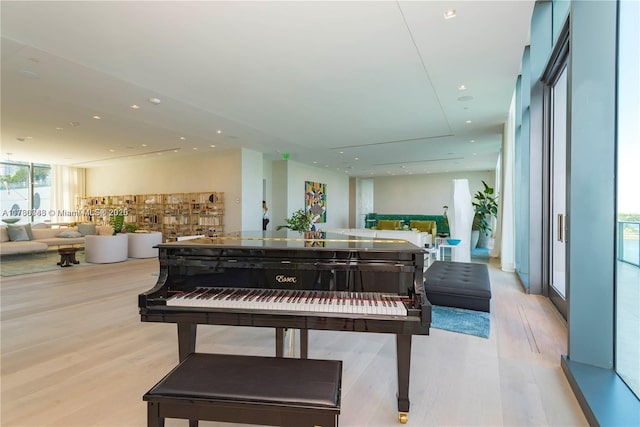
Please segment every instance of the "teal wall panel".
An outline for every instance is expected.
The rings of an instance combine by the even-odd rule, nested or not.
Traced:
[[[552,15],[553,23],[552,25],[553,29],[553,39],[554,43],[557,41],[567,17],[568,17],[571,4],[571,0],[553,0],[552,3],[553,7],[553,11]]]
[[[605,368],[613,367],[614,269],[615,204],[614,198],[616,115],[616,1],[574,1],[571,7],[570,38],[569,87],[570,117],[568,192],[568,226],[569,358],[573,361]]]

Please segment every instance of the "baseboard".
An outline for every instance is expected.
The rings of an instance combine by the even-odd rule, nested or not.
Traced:
[[[619,376],[612,370],[597,367],[577,362],[570,361],[565,354],[561,359],[561,366],[580,405],[590,426],[640,426],[640,401]]]

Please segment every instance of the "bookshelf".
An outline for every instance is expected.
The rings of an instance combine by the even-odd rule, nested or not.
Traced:
[[[164,241],[171,241],[181,236],[204,234],[211,236],[221,235],[224,231],[224,192],[210,192],[124,195],[114,195],[79,197],[76,204],[79,213],[78,220],[85,222],[94,222],[98,224],[108,224],[110,214],[122,212],[125,216],[125,224],[134,224],[139,230],[160,231],[163,235]]]

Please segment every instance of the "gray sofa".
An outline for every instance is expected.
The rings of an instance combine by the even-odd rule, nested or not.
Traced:
[[[67,245],[75,245],[84,246],[85,240],[85,236],[75,237],[60,237],[59,235],[64,232],[74,231],[78,231],[77,227],[59,228],[40,228],[34,225],[31,229],[33,239],[26,241],[11,241],[8,231],[7,226],[0,226],[0,256],[35,253],[43,252],[53,247],[57,247]],[[109,235],[113,233],[111,226],[97,226],[95,233],[101,235],[105,234]]]

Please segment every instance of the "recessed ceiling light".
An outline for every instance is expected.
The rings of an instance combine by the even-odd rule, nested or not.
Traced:
[[[214,144],[210,145],[211,148],[216,148],[216,145],[212,145]]]
[[[448,19],[455,18],[456,16],[456,10],[454,9],[448,9],[450,10],[446,10],[443,15],[444,17],[444,19]]]
[[[468,124],[472,123],[472,120],[467,120],[464,122]]]
[[[58,131],[62,131],[64,129],[61,127],[56,127],[55,129]]]
[[[100,116],[96,115],[94,115],[93,118],[97,120],[99,120],[102,118]]]
[[[459,91],[463,91],[467,90],[467,87],[463,84],[459,86],[458,89]]]
[[[359,160],[359,158],[357,157],[355,157],[354,160]]]
[[[187,139],[183,136],[182,136],[178,139],[182,140],[186,140]]]
[[[175,149],[174,152],[177,152],[175,153],[179,152],[179,149]]]
[[[146,147],[149,145],[145,144],[141,144],[142,147]]]
[[[141,107],[139,106],[140,105],[134,104],[130,106],[130,108],[134,109],[138,109]]]
[[[342,151],[340,151],[339,154],[344,154],[344,152]]]
[[[314,161],[311,163],[316,164],[317,164],[317,161]]]
[[[476,156],[477,154],[478,153],[473,153],[473,156]]]
[[[157,105],[161,103],[161,100],[157,98],[153,97],[152,97],[148,99],[149,102],[155,105]]]
[[[475,141],[477,140],[472,139],[468,142],[473,143],[477,142]]]
[[[196,147],[191,148],[194,150],[198,150],[198,148]]]
[[[113,153],[114,152],[117,150],[113,149],[109,149],[109,151]]]
[[[222,132],[222,130],[217,130],[216,132],[217,134],[221,134]]]

